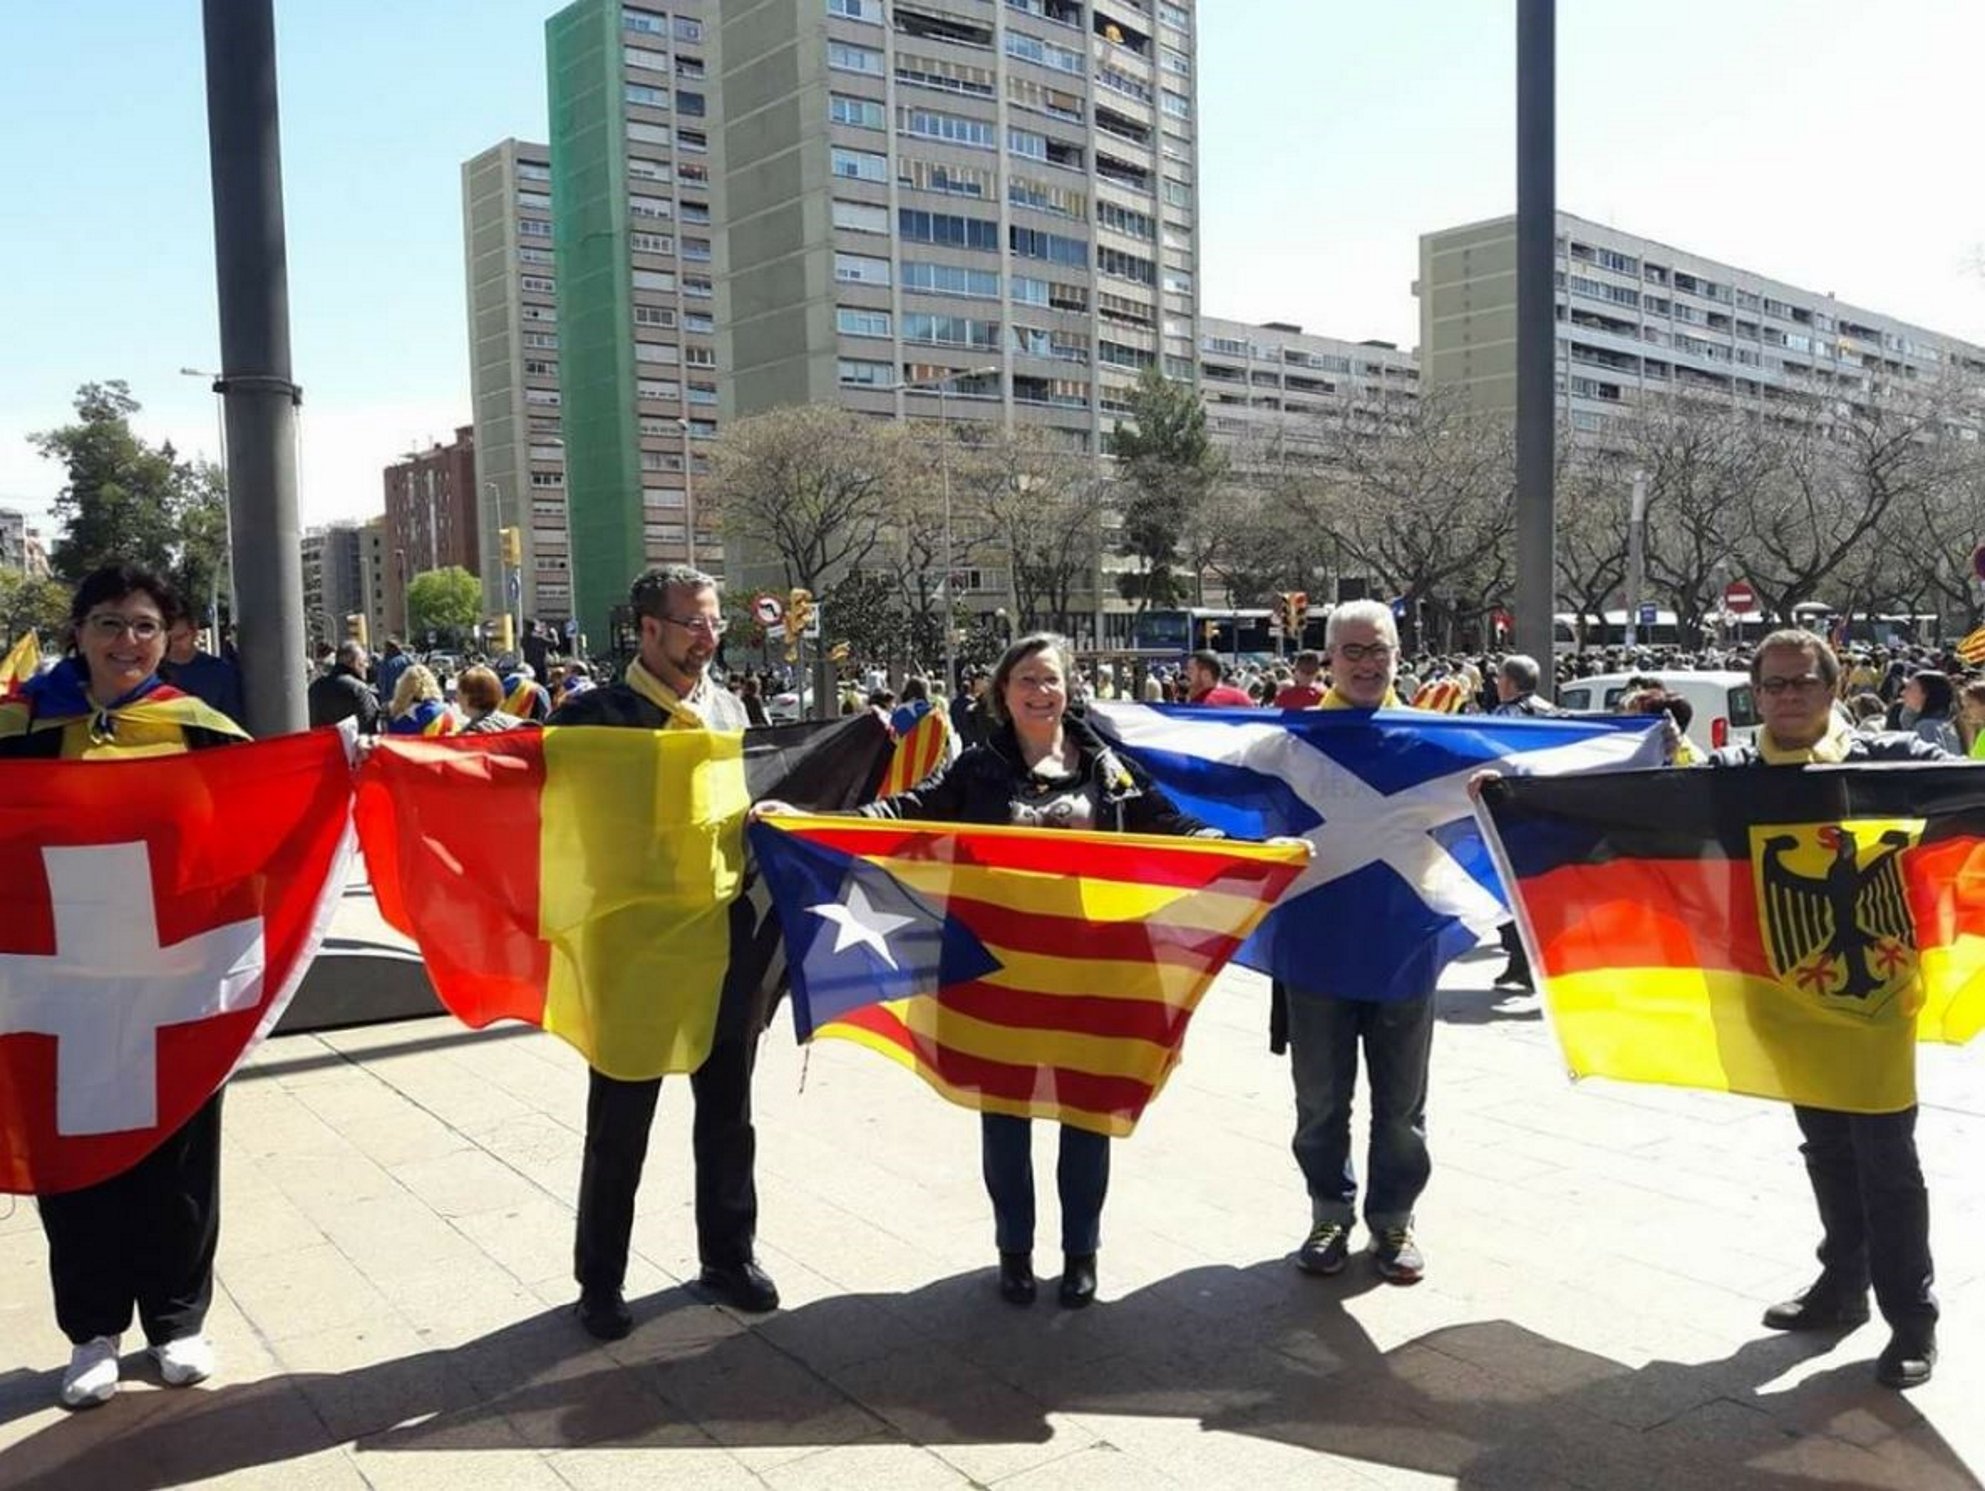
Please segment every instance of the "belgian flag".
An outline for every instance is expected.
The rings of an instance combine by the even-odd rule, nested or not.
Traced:
[[[1985,1023],[1985,774],[1970,766],[1853,765],[1681,770],[1498,780],[1483,792],[1484,817],[1571,1073],[1746,1093],[1846,1111],[1894,1112],[1915,1102],[1914,1042],[1967,1042]]]

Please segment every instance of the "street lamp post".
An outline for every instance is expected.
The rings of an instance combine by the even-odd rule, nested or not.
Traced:
[[[1626,586],[1625,645],[1631,649],[1637,643],[1637,624],[1644,586],[1647,485],[1645,471],[1637,470],[1633,473],[1628,535],[1628,556]]]
[[[675,420],[682,434],[683,452],[686,553],[687,563],[692,569],[697,567],[696,538],[696,514],[693,483],[692,425],[687,417]]]
[[[956,644],[954,606],[955,582],[949,446],[948,401],[953,385],[959,380],[997,374],[1003,370],[998,364],[949,372],[939,378],[894,384],[897,393],[935,392],[939,398],[940,421],[940,474],[942,497],[944,578],[943,585],[945,611],[943,630],[945,654],[945,695],[950,698],[957,686]]]

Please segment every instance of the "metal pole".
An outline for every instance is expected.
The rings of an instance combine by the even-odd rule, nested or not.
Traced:
[[[696,539],[696,515],[693,484],[693,454],[691,442],[691,425],[687,418],[679,418],[677,422],[682,432],[685,487],[685,522],[687,563],[692,568],[697,568]]]
[[[1555,0],[1518,0],[1517,77],[1517,245],[1516,464],[1517,598],[1515,624],[1517,650],[1537,658],[1544,667],[1544,688],[1554,689],[1554,499],[1555,197],[1555,129],[1554,64]]]
[[[1628,563],[1626,581],[1625,644],[1629,649],[1637,645],[1636,628],[1644,587],[1646,496],[1646,476],[1644,471],[1636,470],[1633,477],[1628,536]]]
[[[955,635],[956,610],[953,591],[955,582],[949,453],[948,396],[950,383],[948,379],[937,385],[940,404],[940,466],[943,508],[944,595],[943,628],[945,664],[945,697],[948,702],[957,686]]]
[[[230,521],[238,552],[236,603],[247,729],[259,737],[305,729],[306,652],[297,497],[295,423],[300,391],[292,379],[272,0],[202,0],[222,375],[216,386],[224,399]]]

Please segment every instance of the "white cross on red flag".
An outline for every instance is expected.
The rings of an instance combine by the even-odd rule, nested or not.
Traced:
[[[186,1122],[278,1021],[315,954],[342,890],[352,848],[350,778],[341,734],[318,731],[264,742],[141,761],[90,763],[25,761],[0,764],[0,1192],[51,1194],[87,1186],[127,1170]]]

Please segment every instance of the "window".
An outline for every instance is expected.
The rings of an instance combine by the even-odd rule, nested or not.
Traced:
[[[550,238],[553,233],[552,225],[547,221],[531,219],[519,219],[518,224],[518,232],[520,236]]]
[[[937,139],[972,148],[995,149],[997,142],[996,126],[990,121],[974,119],[916,107],[908,107],[897,110],[899,128],[903,133],[924,138]],[[877,122],[873,127],[881,128],[880,116],[881,106],[876,104]]]
[[[680,398],[680,384],[673,380],[663,380],[643,378],[638,381],[637,388],[638,396],[643,399],[663,401],[672,401]]]
[[[897,181],[904,186],[926,191],[989,201],[994,195],[996,173],[991,170],[899,155],[897,166]]]
[[[905,312],[903,324],[903,338],[905,342],[996,350],[999,346],[1000,326],[998,322],[966,317],[920,312]]]
[[[985,68],[898,52],[895,67],[895,76],[899,83],[974,97],[991,98],[994,94],[994,72]]]
[[[1041,259],[1070,266],[1087,266],[1090,246],[1084,241],[1013,225],[1009,230],[1009,240],[1012,251],[1016,256]]]
[[[1063,187],[1015,173],[1008,177],[1008,197],[1011,204],[1078,220],[1086,216],[1088,199],[1086,194],[1071,188]]]
[[[684,295],[691,298],[708,299],[712,298],[714,293],[712,280],[705,276],[697,275],[685,275],[682,282]]]
[[[678,113],[692,117],[702,117],[706,112],[706,104],[705,95],[699,92],[677,89],[675,96],[675,105]]]
[[[523,365],[526,376],[555,376],[557,371],[557,364],[550,360],[525,358]]]
[[[837,94],[830,94],[830,122],[852,127],[880,130],[885,127],[884,106],[878,101]]]
[[[533,247],[520,247],[516,252],[517,261],[521,264],[528,264],[549,266],[554,263],[554,257],[549,250]]]
[[[542,276],[524,275],[519,277],[521,288],[526,291],[548,294],[555,293],[555,280]]]
[[[559,391],[547,389],[527,388],[525,392],[525,400],[527,404],[551,407],[559,405],[561,401]]]
[[[1000,292],[1000,276],[994,272],[957,266],[909,261],[903,264],[903,284],[906,289],[978,298],[998,299]]]
[[[678,132],[679,149],[693,153],[707,153],[708,147],[707,137],[702,131],[683,129]],[[683,166],[680,172],[684,180],[703,179],[691,176],[691,167]]]
[[[679,202],[680,219],[685,223],[702,225],[711,222],[710,211],[707,203],[684,199]]]
[[[667,108],[668,104],[667,90],[659,89],[646,85],[629,83],[624,88],[624,100],[630,104],[656,108]]]
[[[536,488],[558,488],[564,485],[562,472],[543,472],[535,471],[530,473],[530,485]]]
[[[904,241],[937,244],[955,247],[996,252],[998,248],[997,223],[963,216],[902,208],[898,215],[898,234]]]
[[[635,324],[655,327],[668,328],[674,327],[676,323],[675,313],[672,309],[637,305],[633,309],[633,320]]]
[[[684,311],[682,318],[683,329],[688,332],[714,335],[714,325],[713,318],[709,313]]]
[[[845,307],[837,307],[837,332],[848,336],[886,338],[892,335],[891,315],[887,310]]]
[[[662,52],[638,47],[628,46],[623,48],[623,61],[625,65],[660,72],[667,71],[669,62],[668,55]]]
[[[685,236],[680,240],[681,256],[686,259],[694,261],[709,261],[712,257],[712,245],[709,239],[689,237]]]
[[[1101,274],[1132,280],[1147,285],[1156,284],[1157,271],[1154,261],[1100,245],[1096,251],[1097,268]]]
[[[894,386],[893,363],[851,359],[840,359],[838,363],[838,382],[845,385],[886,389]]]
[[[886,234],[889,230],[889,217],[887,208],[880,205],[844,201],[836,199],[832,204],[832,220],[835,227],[863,233]]]
[[[673,33],[676,39],[691,42],[701,42],[704,35],[702,22],[692,17],[679,15],[674,18]]]
[[[1163,197],[1167,205],[1188,208],[1193,205],[1192,188],[1188,183],[1168,177],[1163,180]]]
[[[1097,221],[1100,226],[1126,235],[1148,240],[1156,240],[1156,223],[1150,216],[1124,208],[1112,202],[1099,200],[1096,205]]]
[[[548,165],[536,162],[519,160],[515,169],[519,179],[537,181],[550,181],[550,171]]]
[[[633,178],[666,183],[671,180],[672,173],[669,164],[663,161],[644,157],[629,157],[627,163],[627,174]]]
[[[675,345],[647,342],[636,342],[634,350],[637,361],[670,365],[678,365],[680,361],[679,349]]]
[[[880,50],[838,41],[829,40],[829,68],[879,77],[884,76],[884,57]]]
[[[1016,128],[1008,128],[1008,149],[1011,154],[1044,161],[1047,157],[1047,138],[1040,134]]]
[[[715,406],[718,401],[717,387],[714,383],[702,381],[691,381],[688,385],[688,402],[693,405]]]
[[[522,307],[522,320],[552,323],[558,319],[554,307],[528,304]]]
[[[826,11],[828,15],[858,21],[880,24],[883,19],[881,0],[826,0]]]
[[[1009,77],[1007,93],[1010,103],[1070,122],[1081,123],[1086,117],[1083,101],[1080,95],[1020,77]]]
[[[674,238],[670,235],[633,231],[629,235],[630,249],[636,252],[663,254],[672,254],[674,250]]]
[[[839,177],[882,183],[887,181],[887,157],[882,154],[835,146],[831,150],[831,169],[833,174]]]
[[[1164,113],[1178,119],[1189,119],[1191,115],[1190,101],[1188,97],[1168,89],[1161,91],[1161,107]]]
[[[845,253],[835,253],[835,278],[841,282],[888,286],[891,282],[891,267],[889,259]]]
[[[631,196],[629,200],[629,212],[632,217],[652,219],[668,219],[672,217],[674,209],[673,204],[669,199],[643,196]]]
[[[661,14],[624,6],[622,16],[624,29],[650,35],[663,36],[667,35],[666,18]]]
[[[1006,39],[1006,50],[1008,55],[1071,74],[1082,75],[1086,70],[1086,62],[1082,53],[1020,31],[1008,31]]]
[[[1168,293],[1184,296],[1191,296],[1194,291],[1193,277],[1189,273],[1167,270],[1163,277],[1163,288]]]
[[[1044,306],[1049,305],[1050,286],[1048,281],[1015,275],[1011,281],[1012,299],[1017,303]]]
[[[523,345],[527,347],[542,350],[557,350],[559,343],[558,337],[555,333],[533,332],[525,332],[522,337]]]
[[[694,80],[702,80],[707,76],[704,62],[699,59],[679,55],[676,59],[676,73],[678,77]]]
[[[672,137],[670,128],[665,125],[639,121],[629,121],[626,126],[627,137],[630,141],[665,146],[669,145]]]

